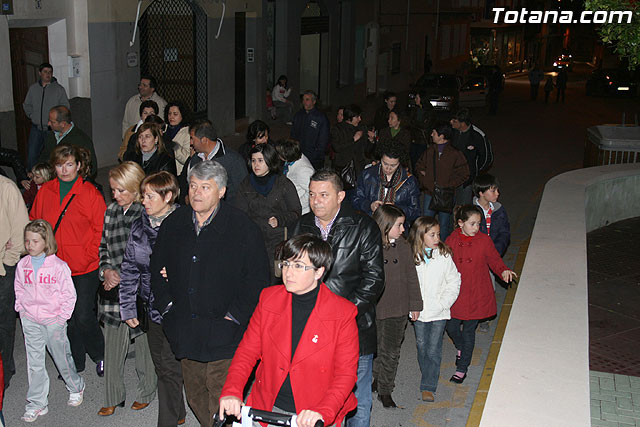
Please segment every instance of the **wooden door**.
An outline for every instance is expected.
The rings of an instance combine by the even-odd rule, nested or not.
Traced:
[[[38,81],[39,77],[38,72],[39,65],[44,62],[49,62],[47,27],[35,27],[33,28],[9,28],[10,42],[14,107],[16,122],[17,146],[22,159],[26,162],[27,144],[31,122],[24,112],[22,105],[30,85]]]

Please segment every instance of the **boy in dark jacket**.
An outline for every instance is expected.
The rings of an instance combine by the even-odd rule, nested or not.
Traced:
[[[477,176],[473,183],[473,190],[474,196],[473,203],[482,209],[483,215],[480,227],[480,231],[488,234],[491,238],[498,253],[503,257],[510,243],[510,225],[506,209],[497,201],[499,196],[499,184],[497,180],[493,175],[487,174]],[[478,329],[479,332],[488,332],[489,328],[489,320],[479,324]],[[495,278],[492,274],[492,279],[495,291]]]

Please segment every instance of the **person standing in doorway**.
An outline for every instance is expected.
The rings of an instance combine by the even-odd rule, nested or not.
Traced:
[[[325,157],[325,152],[329,142],[329,131],[330,127],[328,118],[325,114],[316,108],[317,94],[311,90],[305,90],[302,100],[303,108],[296,113],[293,119],[293,125],[291,131],[291,137],[300,142],[301,149],[303,153],[310,161],[316,170],[323,168]]]
[[[48,128],[49,112],[55,106],[62,105],[69,108],[70,106],[65,88],[61,86],[53,75],[53,66],[48,63],[42,63],[38,68],[38,72],[40,79],[29,87],[27,94],[23,103],[23,108],[25,113],[32,123],[28,141],[27,168],[28,172],[37,163],[39,154],[42,150]]]

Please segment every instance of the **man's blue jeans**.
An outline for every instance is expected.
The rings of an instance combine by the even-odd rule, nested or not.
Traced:
[[[443,335],[447,320],[439,320],[437,321],[427,322],[415,321],[414,326],[418,356],[418,361],[421,373],[420,391],[429,391],[435,394],[439,378],[442,355],[442,351]]]
[[[29,135],[28,142],[27,167],[27,172],[30,172],[33,167],[37,162],[44,145],[45,137],[47,132],[46,128],[44,131],[39,129],[38,126],[32,124]]]
[[[370,354],[359,357],[355,395],[357,399],[358,403],[357,409],[355,415],[347,420],[347,427],[369,427],[370,423],[370,417],[372,405],[372,392],[371,388],[372,382],[373,354]]]
[[[432,210],[428,208],[432,198],[432,196],[424,192],[424,197],[423,214],[426,216],[435,217],[437,216],[440,226],[440,240],[444,242],[451,232],[452,230],[452,214],[444,212]]]

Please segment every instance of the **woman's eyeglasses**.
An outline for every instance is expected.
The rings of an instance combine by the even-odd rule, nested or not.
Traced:
[[[311,270],[316,270],[316,268],[312,266],[308,266],[300,262],[293,262],[287,261],[285,260],[278,263],[278,267],[281,269],[287,268],[291,268],[290,267],[299,272]]]

